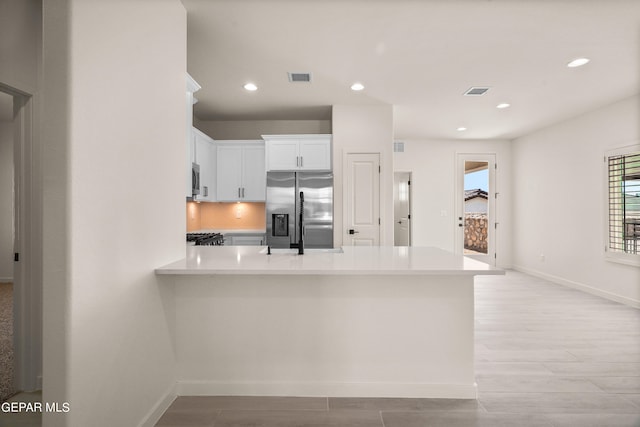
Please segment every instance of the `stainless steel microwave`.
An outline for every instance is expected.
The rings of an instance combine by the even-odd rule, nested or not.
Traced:
[[[200,194],[200,167],[197,163],[192,163],[192,196],[195,196]]]

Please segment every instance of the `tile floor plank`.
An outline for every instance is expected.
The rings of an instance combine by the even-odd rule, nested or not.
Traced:
[[[540,415],[500,414],[454,412],[446,413],[438,412],[383,412],[382,415],[385,427],[515,427],[554,427],[548,419]]]
[[[215,427],[311,427],[384,427],[379,411],[294,411],[270,410],[248,411],[223,410],[215,422]]]

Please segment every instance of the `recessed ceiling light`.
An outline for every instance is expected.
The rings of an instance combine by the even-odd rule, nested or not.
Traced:
[[[510,104],[508,103],[501,103],[497,105],[496,108],[500,109],[504,109],[510,107]]]
[[[467,130],[467,128],[465,127],[459,127],[458,126],[457,131],[462,132]]]
[[[590,59],[586,58],[578,58],[573,60],[567,64],[567,67],[573,68],[582,66],[590,62]]]
[[[360,91],[364,89],[364,86],[360,83],[355,83],[351,86],[351,90],[356,91]]]
[[[253,83],[247,83],[243,86],[245,90],[250,91],[255,91],[257,90],[257,86]]]

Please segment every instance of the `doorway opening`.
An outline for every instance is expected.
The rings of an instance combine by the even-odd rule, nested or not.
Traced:
[[[14,268],[13,261],[14,257],[15,237],[14,201],[15,197],[14,172],[14,116],[13,111],[14,97],[0,90],[0,400],[3,401],[15,393],[14,374],[14,324],[13,320],[14,312]]]
[[[0,114],[3,118],[0,127],[5,128],[2,133],[0,163],[0,278],[10,280],[12,313],[3,317],[11,319],[11,324],[3,322],[12,338],[0,346],[5,349],[12,343],[13,356],[11,360],[12,369],[2,368],[2,372],[10,371],[11,384],[6,388],[12,392],[41,390],[42,386],[42,259],[40,249],[42,245],[42,202],[41,159],[37,153],[37,130],[33,125],[36,114],[33,95],[0,82]]]
[[[496,221],[495,184],[495,154],[459,154],[457,172],[457,209],[458,216],[457,227],[456,252],[494,265],[496,261],[495,237],[497,225]]]
[[[394,246],[411,246],[411,172],[394,172]]]

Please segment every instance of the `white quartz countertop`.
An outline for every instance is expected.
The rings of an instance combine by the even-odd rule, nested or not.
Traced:
[[[156,274],[163,275],[367,275],[371,274],[400,275],[500,275],[505,274],[503,270],[473,259],[431,247],[343,247],[341,253],[306,250],[305,255],[276,253],[266,256],[266,246],[188,246],[186,258],[156,269]]]

